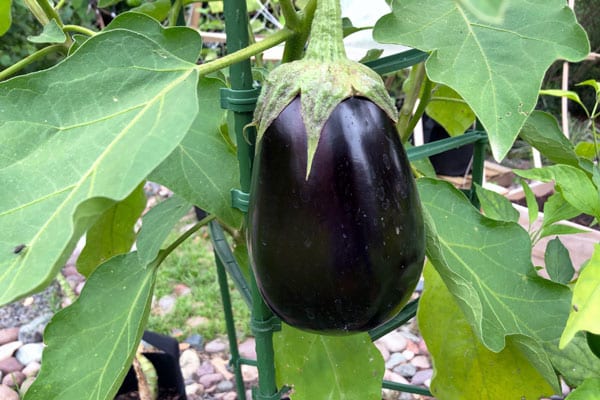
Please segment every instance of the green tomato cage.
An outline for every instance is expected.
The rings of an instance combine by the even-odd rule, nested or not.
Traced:
[[[258,386],[253,388],[253,400],[278,400],[288,388],[278,388],[275,379],[273,333],[281,329],[281,322],[264,303],[251,270],[248,278],[243,275],[220,225],[214,221],[209,226],[213,245],[231,355],[230,364],[234,372],[238,399],[247,400],[241,370],[243,364],[256,366],[259,374]],[[255,136],[252,128],[246,128],[252,121],[259,90],[253,86],[253,82],[250,59],[230,66],[230,88],[221,90],[221,106],[233,114],[233,127],[237,140],[237,152],[240,174],[240,189],[232,189],[232,206],[246,213],[248,204]],[[474,143],[472,171],[472,182],[481,184],[483,179],[485,150],[487,135],[482,131],[472,131],[460,136],[444,139],[406,150],[409,160],[413,161]],[[228,274],[245,302],[251,310],[251,330],[255,337],[257,360],[242,358],[239,353],[227,278]],[[225,27],[228,53],[240,50],[249,44],[247,8],[245,0],[226,0],[224,4]],[[428,54],[417,50],[409,50],[365,64],[381,75],[409,67],[426,59]],[[369,332],[371,339],[376,340],[406,323],[416,315],[418,304],[417,299],[408,303],[398,315],[385,324]],[[381,387],[398,391],[431,396],[430,390],[420,387],[383,380]],[[474,187],[465,192],[473,204],[478,207]]]

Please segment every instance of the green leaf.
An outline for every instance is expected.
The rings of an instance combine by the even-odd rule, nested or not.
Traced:
[[[471,12],[478,18],[486,22],[494,24],[499,24],[503,22],[505,10],[508,3],[508,0],[457,0],[459,4],[461,4]]]
[[[571,261],[568,249],[564,246],[558,237],[548,242],[545,253],[545,260],[546,270],[549,276],[553,281],[564,284],[569,283],[573,278],[575,271]]]
[[[98,5],[97,3],[98,8],[106,8],[113,5],[117,4],[123,0],[98,0]]]
[[[591,142],[579,142],[575,147],[574,152],[579,156],[593,161],[597,154],[596,151],[596,146]]]
[[[201,38],[195,30],[183,27],[173,27],[163,28],[158,24],[156,20],[149,16],[138,12],[128,12],[117,15],[103,31],[122,29],[131,30],[142,33],[148,38],[168,49],[169,53],[192,63],[196,62],[202,49],[202,43]]]
[[[590,349],[583,333],[579,332],[564,349],[559,350],[558,345],[558,341],[550,346],[546,346],[545,348],[551,359],[553,365],[557,371],[565,380],[568,385],[573,387],[581,385],[586,379],[600,376],[600,359],[595,356]]]
[[[100,266],[88,279],[80,297],[70,306],[57,313],[44,332],[45,349],[43,355],[42,367],[39,375],[26,394],[25,400],[45,400],[50,399],[73,400],[81,400],[84,392],[87,399],[105,399],[113,398],[128,370],[142,335],[149,312],[155,278],[155,267],[140,264],[136,252],[116,256]]]
[[[575,102],[581,106],[585,108],[585,106],[582,102],[579,96],[576,92],[566,90],[554,89],[548,89],[544,90],[539,90],[540,95],[548,95],[556,97],[564,97]]]
[[[1,2],[0,3],[0,36],[1,36],[8,31],[11,25],[12,21],[11,8],[12,0],[6,0]]]
[[[564,198],[560,192],[556,192],[547,199],[544,205],[544,215],[542,228],[548,227],[556,222],[564,220],[568,220],[580,214],[578,210],[565,201]]]
[[[528,211],[528,221],[530,226],[536,221],[539,214],[539,208],[536,197],[534,193],[531,189],[527,182],[521,179],[521,184],[525,195],[526,203]]]
[[[591,86],[595,91],[597,95],[600,94],[600,82],[592,79],[590,79],[577,84],[575,85],[578,86]]]
[[[458,92],[475,113],[488,133],[494,157],[498,160],[504,158],[528,116],[535,106],[541,82],[548,67],[558,58],[574,61],[583,60],[589,54],[589,44],[585,31],[577,23],[573,13],[562,0],[538,0],[534,1],[506,0],[505,17],[500,25],[491,24],[478,18],[454,0],[445,0],[426,2],[419,0],[393,0],[392,13],[384,16],[376,24],[373,35],[378,42],[401,44],[431,53],[426,63],[427,73],[433,82],[445,84]]]
[[[59,26],[56,20],[52,19],[49,23],[44,26],[41,34],[36,36],[28,36],[27,40],[33,43],[64,43],[67,38],[63,31]]]
[[[578,166],[579,161],[572,144],[565,136],[558,124],[556,118],[551,114],[540,111],[533,111],[525,123],[519,134],[522,139],[538,150],[546,157],[554,163],[560,163],[574,166]]]
[[[147,1],[140,5],[136,7],[131,9],[131,11],[138,12],[149,16],[159,21],[165,20],[168,16],[171,9],[171,0],[155,0],[153,1]]]
[[[560,347],[563,348],[574,337],[576,332],[584,330],[596,334],[600,334],[600,245],[596,244],[592,257],[581,272],[574,289],[572,304],[572,309],[565,328],[560,340]]]
[[[182,217],[190,211],[193,205],[177,195],[174,195],[154,206],[150,211],[143,216],[142,221],[142,226],[138,235],[136,244],[138,255],[141,264],[147,264],[153,260],[158,254],[164,242],[175,225]]]
[[[482,210],[487,217],[499,221],[518,222],[519,216],[519,212],[515,209],[510,201],[505,197],[493,191],[485,189],[475,182],[476,193],[481,205]]]
[[[443,126],[450,136],[455,136],[464,133],[474,122],[476,118],[473,112],[456,91],[444,85],[438,85],[432,98],[426,109],[426,114]]]
[[[342,20],[343,37],[346,37],[354,33],[364,30],[372,29],[372,27],[371,26],[359,27],[355,27],[352,22],[350,18],[344,17]]]
[[[569,312],[570,292],[567,287],[541,278],[536,274],[531,261],[531,241],[526,231],[516,223],[495,221],[482,216],[470,203],[464,195],[447,182],[424,178],[417,180],[427,225],[427,255],[453,295],[475,333],[487,348],[497,353],[505,347],[505,337],[511,335],[525,335],[542,342],[557,340],[562,332],[562,324]]]
[[[382,49],[369,49],[365,55],[361,58],[359,62],[364,63],[378,59],[383,53],[385,51]]]
[[[77,260],[77,268],[79,272],[87,277],[101,264],[113,256],[129,252],[136,238],[134,226],[145,208],[147,201],[144,191],[144,186],[142,182],[126,199],[115,203],[102,214],[88,230],[86,234],[86,244]]]
[[[275,362],[276,378],[278,386],[286,385],[294,388],[291,400],[313,400],[317,399],[346,400],[381,400],[381,383],[385,369],[384,362],[380,352],[372,343],[368,334],[364,333],[345,336],[324,336],[298,330],[283,323],[282,330],[274,335]]]
[[[185,199],[214,215],[226,224],[234,228],[240,228],[242,221],[242,214],[239,210],[232,208],[230,190],[239,186],[239,170],[237,158],[234,148],[230,147],[222,137],[219,128],[225,113],[220,107],[220,89],[225,86],[220,80],[212,78],[202,78],[199,85],[199,95],[200,111],[186,137],[170,156],[151,174],[150,179],[166,186]]]
[[[482,345],[449,291],[431,264],[427,263],[424,270],[425,288],[419,303],[418,314],[419,327],[435,364],[435,374],[431,383],[432,394],[441,399],[463,399],[494,400],[503,398],[510,399],[535,399],[553,394],[553,388],[540,374],[528,359],[526,352],[516,338],[509,337],[505,348],[499,352],[493,352]],[[536,357],[546,357],[542,350]],[[557,384],[555,377],[552,383]],[[554,375],[551,370],[548,375]]]
[[[566,400],[600,400],[600,378],[591,378],[584,381],[582,385],[578,387],[574,390],[567,396]]]
[[[539,180],[545,182],[554,181],[557,189],[566,201],[579,211],[596,217],[600,216],[600,199],[597,188],[594,185],[589,177],[580,169],[567,165],[554,165],[546,167],[527,170],[513,170],[518,175],[530,179]]]
[[[184,137],[197,113],[197,87],[198,75],[195,64],[187,62],[174,55],[165,47],[143,34],[118,29],[96,34],[62,63],[48,70],[11,79],[0,84],[0,141],[3,145],[3,156],[0,160],[0,181],[4,184],[0,196],[0,258],[0,304],[5,304],[19,297],[35,291],[49,283],[69,256],[76,242],[98,217],[116,202],[122,200],[166,158]],[[15,255],[11,249],[20,244],[27,245],[27,251]]]
[[[565,225],[561,224],[555,224],[551,225],[542,227],[539,234],[539,239],[549,236],[563,235],[583,233],[588,232],[578,228],[574,226]]]

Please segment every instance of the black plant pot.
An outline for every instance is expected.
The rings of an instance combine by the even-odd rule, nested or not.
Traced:
[[[473,155],[473,144],[469,144],[459,148],[446,151],[446,152],[431,156],[430,160],[435,170],[438,175],[453,176],[463,176],[469,172],[471,164],[471,160]],[[425,115],[423,118],[423,134],[425,143],[433,142],[450,137],[444,128],[434,120]]]
[[[163,352],[151,352],[143,354],[153,365],[156,371],[158,379],[159,393],[165,394],[158,400],[168,399],[171,400],[186,400],[185,385],[179,363],[179,344],[175,338],[158,334],[153,332],[145,331],[142,339]],[[138,382],[133,368],[130,368],[126,377],[117,394],[118,395],[134,392],[138,390]]]

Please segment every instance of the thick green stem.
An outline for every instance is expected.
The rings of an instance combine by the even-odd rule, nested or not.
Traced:
[[[82,26],[76,25],[64,25],[62,28],[64,32],[74,32],[83,34],[87,36],[94,36],[97,32],[91,30]]]
[[[423,115],[432,95],[432,82],[425,76],[424,78],[422,94],[419,104],[414,114],[411,118],[407,126],[406,131],[410,136],[410,132],[412,132],[420,119]],[[408,136],[402,138],[403,143],[408,140]]]
[[[294,35],[293,31],[285,28],[267,37],[263,40],[240,50],[205,64],[200,65],[196,68],[201,75],[206,75],[217,71],[247,59],[287,40]]]
[[[46,15],[49,19],[54,19],[59,26],[62,27],[63,23],[60,17],[57,12],[48,0],[37,0],[38,3]]]
[[[177,25],[178,18],[181,11],[182,5],[182,1],[180,0],[175,0],[169,14],[169,26],[173,27]]]
[[[283,63],[300,59],[303,57],[306,43],[307,42],[316,8],[317,0],[311,0],[299,15],[299,23],[288,27],[296,32],[295,36],[286,41],[282,59]],[[286,18],[286,27],[288,26]]]
[[[425,68],[423,63],[419,63],[412,68],[408,79],[411,85],[407,90],[404,102],[399,112],[399,114],[397,126],[399,134],[403,143],[409,138],[412,131],[408,129],[416,102],[419,97],[421,86],[425,77]]]
[[[294,30],[300,25],[301,21],[299,17],[291,0],[280,0],[281,12],[285,19],[285,26],[291,29]]]
[[[341,15],[341,8],[339,0],[318,0],[311,30],[311,36],[306,54],[307,59],[326,62],[330,62],[347,58],[343,41],[343,33]]]
[[[179,237],[165,249],[160,252],[156,259],[156,265],[158,265],[172,252],[182,243],[201,228],[201,227],[206,225],[217,217],[213,215],[208,215],[193,226]]]
[[[0,81],[1,81],[15,74],[27,66],[43,58],[47,55],[56,52],[67,53],[67,47],[62,44],[56,44],[41,49],[12,65],[1,71],[0,72]]]

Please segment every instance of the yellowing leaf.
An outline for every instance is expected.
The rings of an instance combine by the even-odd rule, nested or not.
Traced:
[[[575,335],[577,331],[583,330],[596,334],[600,334],[600,245],[595,245],[595,249],[592,257],[582,271],[575,285],[572,302],[572,309],[560,341],[560,348],[564,348]]]
[[[500,399],[537,399],[554,393],[552,386],[543,378],[529,360],[519,338],[509,337],[505,348],[499,352],[492,352],[481,343],[435,269],[428,263],[424,269],[425,289],[419,304],[418,313],[419,327],[432,357],[435,370],[431,385],[432,394],[441,399],[495,400]],[[537,357],[545,357],[542,351]]]

